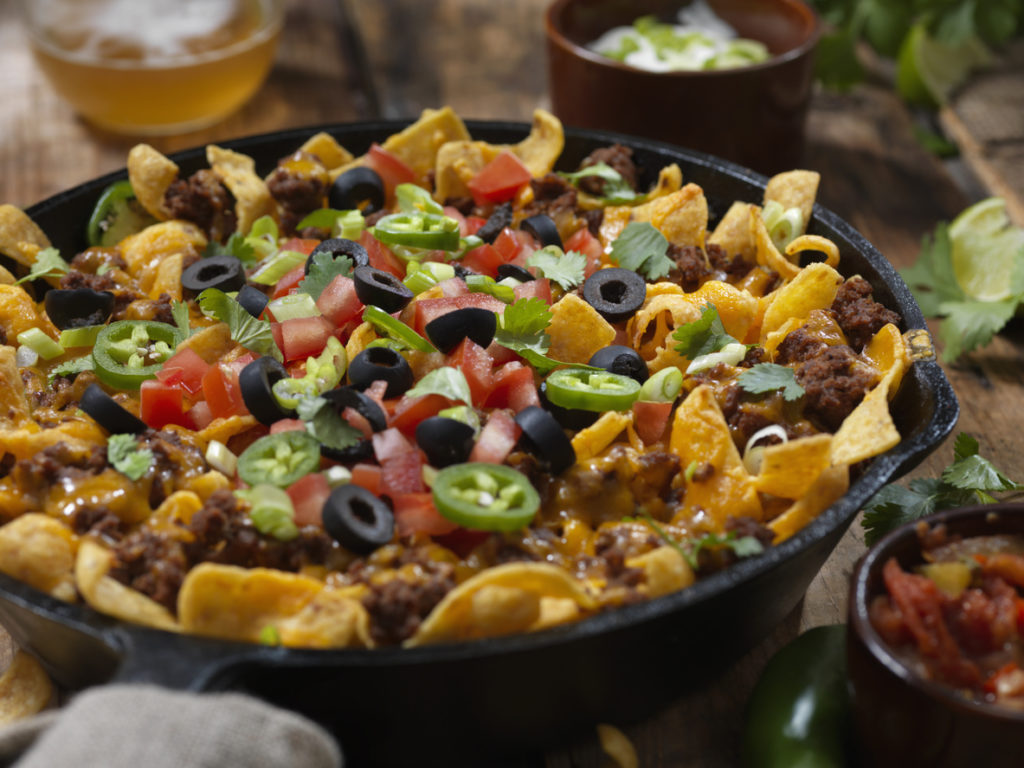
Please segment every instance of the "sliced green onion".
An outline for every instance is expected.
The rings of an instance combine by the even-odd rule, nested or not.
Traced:
[[[747,345],[737,342],[725,345],[720,351],[697,356],[689,365],[686,374],[695,374],[709,369],[720,363],[735,366],[745,358],[747,351]]]
[[[283,250],[272,256],[262,265],[256,271],[249,279],[253,282],[266,285],[274,285],[286,274],[297,266],[304,263],[308,257],[303,253],[295,251]]]
[[[269,484],[258,484],[247,490],[236,490],[234,494],[250,504],[250,519],[258,531],[282,541],[294,540],[300,532],[294,522],[294,509],[291,499],[285,490]]]
[[[95,343],[97,337],[104,325],[93,325],[83,327],[66,329],[61,332],[59,343],[65,349],[80,347],[92,347]]]
[[[351,240],[358,241],[365,227],[365,219],[361,211],[357,209],[342,211],[341,215],[336,218],[331,230],[333,236]]]
[[[346,467],[339,465],[333,465],[322,472],[327,479],[328,485],[332,489],[342,485],[348,485],[351,481],[351,471]]]
[[[283,296],[273,300],[267,306],[275,321],[280,322],[291,319],[314,317],[322,315],[312,296],[304,292],[296,292],[296,293]]]
[[[752,475],[758,474],[762,463],[765,446],[756,444],[762,440],[772,436],[780,438],[784,443],[788,441],[788,436],[782,425],[774,424],[763,428],[754,433],[748,440],[744,449],[742,460],[748,472]]]
[[[205,458],[208,464],[214,469],[220,472],[230,478],[234,476],[237,468],[237,456],[224,444],[216,440],[212,440],[209,444],[205,454]]]
[[[467,275],[465,279],[466,284],[471,292],[481,292],[492,296],[506,303],[510,304],[515,301],[515,296],[513,288],[499,283],[489,276],[485,275]]]
[[[16,338],[19,344],[23,345],[31,349],[38,354],[39,357],[45,360],[50,360],[64,354],[64,348],[39,328],[30,328],[18,334]]]
[[[262,238],[267,237],[275,241],[279,238],[279,230],[277,224],[271,216],[264,215],[254,221],[248,235],[250,237]]]
[[[402,282],[416,294],[422,293],[442,281],[455,277],[454,267],[447,263],[428,261],[422,263],[411,259],[406,265],[406,276]]]
[[[681,391],[684,377],[682,371],[672,365],[657,372],[645,381],[641,387],[639,400],[651,402],[673,402],[678,396]]]
[[[280,634],[276,626],[272,624],[268,624],[261,628],[259,635],[259,641],[261,645],[276,646],[281,644],[281,639]]]
[[[474,429],[475,433],[475,437],[479,435],[481,428],[481,422],[479,414],[474,408],[464,405],[448,408],[440,410],[438,415],[444,417],[453,419],[466,424]]]

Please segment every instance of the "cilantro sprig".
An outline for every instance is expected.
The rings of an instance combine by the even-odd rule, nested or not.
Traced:
[[[716,307],[710,303],[701,308],[701,319],[678,326],[671,336],[676,342],[675,350],[692,361],[700,356],[720,351],[728,345],[738,343],[736,339],[726,332]]]
[[[927,516],[938,511],[981,503],[985,504],[1000,501],[993,494],[1024,490],[1024,485],[1009,478],[990,461],[979,454],[979,441],[965,433],[959,433],[954,442],[954,461],[946,467],[938,478],[916,478],[905,487],[895,484],[885,485],[864,507],[863,526],[865,530],[865,542],[870,545],[892,530],[904,524]]]
[[[630,222],[612,244],[610,256],[620,267],[637,272],[650,281],[654,281],[668,275],[676,264],[668,257],[669,243],[663,234],[648,222]]]
[[[581,284],[584,280],[584,272],[586,265],[586,256],[579,252],[571,250],[567,252],[556,246],[546,246],[530,255],[527,260],[527,265],[537,268],[545,278],[557,283],[564,290],[570,290]]]
[[[805,391],[801,385],[796,381],[794,369],[787,366],[770,363],[759,363],[740,374],[737,380],[740,387],[746,391],[755,394],[760,394],[780,390],[784,399],[788,402],[797,400],[804,395]]]
[[[560,366],[570,364],[547,357],[552,340],[546,330],[552,319],[552,314],[547,303],[536,297],[522,298],[507,306],[499,317],[494,340],[498,344],[516,352],[540,372],[544,373]],[[592,368],[588,366],[573,365],[580,368]]]
[[[1001,301],[979,301],[968,298],[958,283],[954,271],[952,257],[952,246],[946,222],[940,222],[932,234],[924,236],[917,261],[910,267],[899,272],[911,289],[925,317],[942,317],[939,329],[939,337],[943,343],[942,361],[953,362],[969,351],[986,346],[1024,304],[1024,258],[1018,259],[1015,271],[1006,277],[1010,282],[1010,295]]]
[[[298,290],[307,293],[315,300],[319,298],[325,288],[339,275],[347,277],[351,275],[354,269],[354,262],[347,256],[334,256],[328,252],[318,252],[313,255],[308,274],[298,283]]]
[[[107,452],[107,458],[112,467],[134,481],[138,481],[152,466],[154,459],[153,452],[148,448],[140,448],[136,436],[131,434],[113,434],[108,437]]]
[[[39,250],[28,274],[13,283],[18,285],[24,282],[56,277],[66,274],[70,271],[70,266],[61,256],[57,248],[50,247]]]
[[[221,255],[232,256],[239,259],[243,264],[250,265],[255,261],[257,255],[253,246],[246,242],[245,237],[238,232],[234,232],[223,245],[212,239],[208,242],[202,254],[203,258]]]
[[[691,537],[680,541],[671,535],[641,507],[636,518],[625,518],[626,522],[633,519],[646,523],[667,545],[672,547],[683,557],[693,570],[697,571],[700,567],[699,556],[701,551],[722,548],[730,549],[739,558],[754,556],[764,551],[764,546],[755,538],[751,536],[738,537],[735,531],[729,531],[723,534],[709,532],[697,537]]]
[[[324,397],[303,397],[296,406],[297,415],[306,425],[306,430],[325,447],[337,450],[344,450],[357,444],[363,437],[363,433],[348,423]]]
[[[235,300],[219,289],[207,288],[198,297],[198,302],[203,312],[228,325],[231,338],[243,347],[254,353],[266,356],[271,356],[278,360],[282,359],[281,353],[274,340],[270,322],[253,317]]]
[[[635,202],[644,199],[644,195],[633,190],[621,174],[606,163],[601,162],[593,164],[573,173],[560,172],[557,174],[578,188],[580,181],[589,178],[595,178],[602,180],[600,200],[610,204]]]

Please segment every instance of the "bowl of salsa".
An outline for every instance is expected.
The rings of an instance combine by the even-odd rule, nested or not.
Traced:
[[[566,125],[617,131],[652,138],[716,155],[767,174],[800,165],[806,117],[813,81],[813,62],[821,25],[814,11],[801,0],[663,0],[554,0],[547,9],[546,23],[549,87],[553,110]]]
[[[874,546],[858,563],[851,583],[848,658],[856,735],[866,764],[877,766],[906,766],[1019,765],[1019,752],[1024,736],[1024,502],[962,507],[898,529]]]

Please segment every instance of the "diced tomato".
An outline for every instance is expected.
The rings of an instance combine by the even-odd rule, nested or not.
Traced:
[[[529,170],[515,154],[508,150],[503,150],[468,182],[468,186],[476,204],[482,206],[492,203],[501,203],[512,199],[522,187],[530,182],[531,174]]]
[[[294,419],[287,418],[280,419],[272,424],[269,430],[270,434],[276,434],[281,432],[296,431],[305,431],[306,427],[305,423],[299,419]]]
[[[434,541],[450,550],[463,560],[478,546],[484,542],[493,534],[489,531],[473,530],[460,527],[450,533],[434,536]]]
[[[491,408],[510,408],[516,413],[531,405],[540,406],[538,391],[535,384],[532,368],[514,360],[504,365],[493,372],[493,387],[484,400],[483,406]]]
[[[425,488],[422,476],[423,456],[419,449],[408,441],[397,429],[390,428],[373,435],[374,453],[381,467],[380,493],[392,496],[397,494],[422,492]]]
[[[469,290],[463,279],[458,277],[453,277],[439,282],[438,284],[444,297],[453,297],[468,294]]]
[[[396,458],[413,449],[411,443],[396,429],[390,428],[374,434],[372,439],[375,456],[378,462],[382,464],[386,461]]]
[[[466,377],[472,399],[474,404],[480,404],[494,386],[492,373],[493,361],[488,352],[468,338],[463,340],[449,357],[451,365],[460,369]]]
[[[470,462],[486,462],[499,464],[503,463],[518,441],[521,431],[508,410],[498,409],[492,412],[483,428],[477,441],[472,450],[469,458]]]
[[[370,266],[389,273],[401,279],[405,277],[405,266],[389,249],[372,235],[369,229],[364,229],[360,236],[359,242],[367,250]]]
[[[158,430],[171,423],[181,423],[183,416],[183,388],[176,384],[168,384],[157,379],[150,379],[143,382],[140,389],[140,418],[150,427]]]
[[[486,222],[485,218],[477,216],[469,216],[465,218],[465,230],[462,235],[464,236],[476,234],[479,230]]]
[[[415,182],[416,178],[415,173],[410,167],[394,154],[384,149],[378,143],[373,143],[365,157],[365,164],[379,174],[385,185],[388,199],[392,200],[394,196],[394,191],[398,184]]]
[[[493,341],[486,349],[487,353],[492,357],[492,366],[498,366],[515,361],[523,362],[523,358],[514,351]]]
[[[539,298],[549,304],[552,302],[552,296],[550,280],[546,278],[539,278],[521,284],[514,287],[514,294],[516,299],[527,298]]]
[[[280,298],[293,292],[305,276],[305,264],[300,264],[285,274],[277,283],[272,294],[272,299]]]
[[[190,347],[184,347],[170,357],[156,374],[157,379],[168,384],[180,384],[188,393],[193,395],[201,391],[203,378],[210,366]]]
[[[403,396],[396,405],[389,424],[411,438],[418,424],[427,418],[437,415],[440,410],[450,407],[452,403],[449,399],[435,394],[413,397]]]
[[[396,494],[391,496],[398,535],[405,536],[415,533],[424,533],[432,535],[449,534],[459,526],[445,518],[437,511],[433,503],[432,493],[427,492]]]
[[[305,238],[289,238],[280,245],[280,250],[285,250],[298,252],[309,256],[312,252],[321,241],[317,239]]]
[[[241,369],[233,363],[217,363],[209,368],[202,381],[202,388],[204,397],[209,406],[213,418],[220,418],[235,415],[244,415],[248,412],[241,395],[241,389],[239,383],[239,373]]]
[[[494,241],[494,247],[501,255],[504,262],[509,263],[517,261],[524,252],[527,256],[531,254],[537,249],[538,245],[532,236],[524,230],[515,230],[506,226]]]
[[[209,404],[204,399],[195,403],[184,415],[185,425],[194,431],[199,431],[207,427],[212,422],[213,418]]]
[[[416,331],[422,334],[427,323],[439,316],[455,310],[470,307],[484,308],[497,313],[502,313],[506,305],[498,299],[485,293],[466,293],[458,296],[429,299],[420,299],[413,304],[413,326]]]
[[[380,495],[381,479],[382,472],[380,466],[367,463],[357,463],[351,469],[351,483],[359,486],[367,490],[376,495]]]
[[[294,510],[294,520],[297,526],[313,525],[322,526],[322,510],[331,490],[325,476],[319,472],[313,472],[301,478],[288,487],[286,491],[291,499]]]
[[[657,402],[637,401],[633,403],[634,425],[636,432],[645,445],[650,445],[660,440],[664,434],[672,412],[673,402]]]
[[[492,245],[485,243],[466,253],[461,263],[466,268],[478,273],[492,277],[497,277],[497,267],[506,262],[500,252]]]
[[[328,320],[321,316],[316,317],[294,318],[278,323],[270,323],[275,342],[281,351],[285,362],[303,359],[320,354],[326,346],[328,338],[332,335],[334,328]]]
[[[584,273],[585,277],[589,277],[600,268],[603,262],[604,251],[600,240],[593,235],[585,225],[579,229],[564,242],[564,251],[576,251],[584,254],[587,258]]]
[[[316,302],[318,309],[336,328],[344,326],[362,312],[363,306],[356,294],[354,279],[338,274],[324,289]]]

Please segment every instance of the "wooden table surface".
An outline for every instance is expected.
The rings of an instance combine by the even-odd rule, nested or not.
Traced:
[[[384,117],[411,118],[427,107],[449,104],[464,118],[528,120],[534,108],[548,106],[542,16],[546,0],[289,0],[285,31],[271,77],[253,100],[235,115],[208,130],[151,141],[164,152],[287,127]],[[963,97],[970,109],[947,108],[942,121],[965,146],[964,160],[943,163],[928,154],[914,139],[912,117],[884,84],[865,84],[846,94],[817,93],[812,104],[804,166],[822,172],[821,202],[852,223],[899,268],[915,260],[922,236],[972,202],[994,191],[1011,197],[1013,210],[1020,211],[1022,174],[1010,173],[1010,164],[1024,158],[1023,110],[1003,110],[1006,86],[988,82]],[[24,207],[68,187],[123,165],[133,139],[103,135],[80,120],[51,91],[34,64],[10,2],[0,5],[0,199]],[[799,608],[773,633],[704,692],[684,697],[645,722],[618,724],[632,740],[643,766],[732,766],[737,764],[738,737],[746,698],[770,654],[806,627],[843,621],[850,568],[864,549],[860,524],[856,521],[815,580]],[[1024,395],[1021,388],[1024,337],[1019,321],[987,348],[947,371],[962,405],[959,429],[979,438],[983,453],[1016,478],[1024,477]],[[586,736],[537,755],[530,765],[589,768],[609,764],[595,737]],[[935,476],[953,457],[949,440],[911,475]],[[1018,78],[1008,92],[1024,93],[1018,67],[998,77]]]

